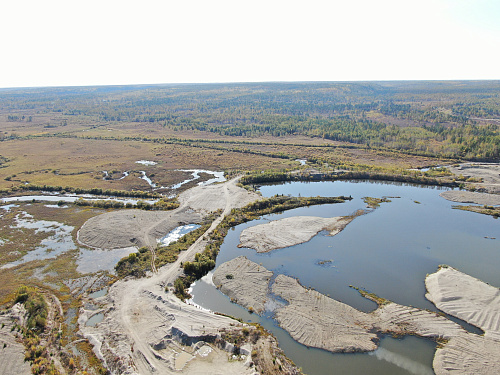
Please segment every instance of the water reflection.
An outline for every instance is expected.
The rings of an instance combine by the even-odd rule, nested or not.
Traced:
[[[436,310],[435,306],[424,298],[426,274],[436,271],[439,264],[448,264],[493,285],[500,285],[498,246],[497,240],[484,239],[485,236],[500,238],[500,226],[489,217],[450,208],[455,204],[440,197],[441,188],[400,183],[356,181],[352,182],[331,182],[291,183],[260,187],[263,197],[278,194],[298,196],[352,196],[354,200],[341,204],[306,207],[266,216],[254,221],[240,225],[230,231],[221,247],[216,266],[238,256],[242,255],[274,272],[297,277],[304,286],[313,288],[324,294],[367,312],[377,307],[374,303],[363,298],[348,285],[357,286],[400,304]],[[242,318],[247,321],[258,321],[277,336],[286,354],[308,374],[336,373],[341,374],[432,374],[433,343],[427,340],[407,337],[403,340],[381,339],[381,350],[371,355],[364,354],[336,355],[320,350],[307,348],[297,343],[271,319],[250,314],[244,309],[232,303],[214,287],[203,281],[195,284],[193,288],[194,302],[206,308]],[[241,230],[271,220],[300,215],[327,217],[348,215],[365,207],[364,196],[379,197],[397,197],[368,214],[358,217],[334,238],[321,233],[306,243],[262,254],[250,249],[237,248]]]

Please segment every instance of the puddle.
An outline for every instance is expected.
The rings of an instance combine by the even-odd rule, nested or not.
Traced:
[[[102,313],[98,313],[89,318],[85,324],[87,326],[94,327],[103,320],[104,316],[104,314]]]
[[[88,296],[93,299],[101,297],[106,295],[108,291],[108,288],[106,287],[102,289],[95,292],[89,294]]]
[[[147,166],[157,165],[158,163],[153,161],[143,160],[138,160],[140,161],[136,161],[135,163],[140,164]]]
[[[213,183],[226,181],[224,176],[224,172],[220,172],[205,170],[187,170],[179,169],[178,171],[186,172],[190,172],[192,174],[192,178],[184,180],[183,182],[177,184],[170,187],[172,189],[178,189],[183,185],[192,181],[196,180],[200,178],[200,173],[204,173],[213,175],[215,177],[203,182],[198,183],[199,186],[205,186]]]
[[[140,178],[146,181],[152,188],[156,188],[158,186],[154,183],[153,183],[151,179],[147,176],[145,171],[140,171],[142,175]]]
[[[31,215],[25,213],[21,213],[16,216],[16,225],[11,228],[21,228],[34,229],[36,233],[43,232],[54,232],[54,233],[40,242],[40,245],[33,250],[28,252],[24,257],[19,260],[3,265],[1,269],[10,268],[34,260],[41,260],[55,258],[59,255],[67,251],[78,248],[77,247],[74,242],[71,234],[74,228],[74,227],[54,221],[38,220],[34,220]]]
[[[137,247],[128,247],[125,248],[109,250],[95,249],[80,249],[80,254],[77,263],[77,271],[81,273],[92,273],[100,271],[106,271],[114,273],[114,268],[120,259],[129,255],[130,253],[137,252]]]
[[[186,234],[200,227],[200,225],[194,224],[189,224],[187,225],[179,226],[168,233],[167,235],[157,241],[163,246],[166,246],[175,241],[176,241]]]
[[[129,199],[124,198],[102,197],[94,195],[89,194],[75,195],[68,194],[64,195],[48,195],[32,195],[11,197],[1,198],[0,202],[4,203],[13,202],[45,201],[50,202],[58,202],[60,201],[68,203],[72,203],[76,201],[81,198],[87,200],[100,200],[122,202],[125,204],[128,203],[137,204],[138,201],[142,201],[151,204],[155,203],[158,200],[151,200],[128,198]],[[2,206],[3,208],[8,207],[12,207],[12,204],[7,206]]]
[[[7,204],[9,205],[4,205],[0,206],[0,207],[6,211],[10,211],[10,209],[14,207],[18,207],[18,205],[14,204]],[[3,202],[3,200],[0,200],[1,201]]]

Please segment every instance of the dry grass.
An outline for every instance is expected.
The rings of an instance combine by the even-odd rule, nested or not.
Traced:
[[[7,188],[27,182],[39,185],[49,185],[88,188],[96,187],[105,189],[124,190],[150,190],[150,185],[139,177],[142,169],[149,175],[154,174],[152,179],[158,186],[170,186],[187,178],[190,174],[174,170],[177,169],[243,170],[250,169],[288,168],[298,164],[290,160],[226,151],[172,144],[156,144],[151,142],[131,141],[117,141],[65,138],[39,138],[25,140],[19,139],[2,142],[1,155],[9,159],[0,170],[0,188]],[[151,160],[159,163],[154,166],[145,166],[135,163],[139,160]],[[115,171],[113,176],[116,180],[103,180],[103,171]],[[130,172],[129,176],[119,180],[119,176],[126,171]]]

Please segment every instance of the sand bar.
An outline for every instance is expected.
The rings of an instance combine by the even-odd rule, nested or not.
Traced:
[[[500,340],[500,290],[451,267],[442,267],[436,272],[427,276],[425,282],[427,290],[426,298],[432,302],[441,310],[451,315],[459,318],[473,325],[482,329],[485,333],[485,337]]]
[[[240,235],[240,243],[238,247],[254,248],[257,252],[262,253],[299,244],[306,242],[323,230],[329,230],[331,235],[338,234],[349,223],[353,220],[353,217],[337,217],[327,218],[307,216],[296,216],[273,221],[248,228],[242,231]]]
[[[440,193],[440,196],[450,201],[458,202],[463,203],[471,203],[483,205],[488,205],[492,206],[496,205],[500,205],[500,195],[487,193],[476,192],[457,190],[451,190]]]
[[[370,313],[364,313],[350,306],[301,285],[296,279],[283,275],[277,275],[271,287],[272,292],[288,302],[285,306],[278,307],[275,311],[276,320],[295,340],[307,346],[319,348],[334,352],[354,352],[371,351],[377,348],[379,334],[392,333],[400,335],[411,334],[429,338],[452,338],[466,333],[459,325],[433,312],[389,302]],[[220,289],[239,303],[240,299],[245,301],[245,308],[261,306],[263,299],[272,298],[264,295],[270,280],[269,271],[241,256],[221,265],[215,273],[220,276],[231,270],[258,270],[259,277],[247,271],[239,272],[237,282],[224,282],[224,287]],[[240,296],[237,290],[244,290],[245,296]],[[249,286],[245,289],[240,285],[247,282]]]
[[[220,290],[238,304],[259,314],[264,311],[267,298],[269,281],[273,273],[242,256],[240,256],[219,266],[213,276],[213,282]]]
[[[426,298],[433,302],[440,310],[463,320],[484,330],[484,336],[469,334],[452,337],[444,347],[437,350],[433,364],[434,369],[437,375],[446,374],[500,374],[500,331],[500,290],[451,267],[442,267],[436,272],[426,277],[425,283],[428,291]]]

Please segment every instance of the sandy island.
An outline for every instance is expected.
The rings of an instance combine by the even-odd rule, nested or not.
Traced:
[[[287,305],[278,307],[274,312],[278,323],[297,341],[305,345],[335,352],[347,352],[370,351],[377,349],[379,335],[389,333],[400,335],[415,335],[438,340],[442,346],[436,352],[433,365],[437,375],[446,374],[496,374],[500,372],[500,360],[498,356],[500,352],[499,328],[500,324],[500,290],[451,268],[442,268],[426,278],[427,298],[436,304],[438,308],[481,328],[486,332],[484,336],[467,332],[459,325],[436,313],[379,299],[380,306],[372,313],[364,313],[352,307],[304,287],[296,279],[283,275],[278,275],[271,286],[272,292],[287,301]],[[250,274],[247,272],[235,273],[233,278],[229,279],[223,277],[218,279],[218,287],[223,291],[227,290],[234,295],[238,293],[232,286],[245,284],[249,276],[253,286],[258,280],[266,285],[245,290],[245,307],[262,305],[262,290],[269,288],[269,271],[243,257],[239,257],[229,261],[228,269],[250,268],[261,275]]]
[[[382,305],[372,313],[364,313],[348,305],[304,287],[296,279],[283,275],[278,275],[271,286],[272,292],[287,301],[287,305],[279,307],[275,311],[277,322],[297,341],[307,346],[319,348],[334,352],[349,352],[372,351],[377,348],[378,334],[386,333],[403,334],[413,334],[430,338],[448,338],[466,333],[459,325],[435,313],[390,302]],[[262,304],[263,296],[262,291],[268,289],[270,271],[241,256],[219,266],[225,269],[252,269],[253,273],[246,272],[234,273],[233,278],[218,277],[215,283],[222,291],[229,290],[231,295],[238,294],[231,287],[246,284],[249,277],[254,287],[245,290],[245,307],[259,308]],[[254,286],[258,280],[264,285],[258,287]],[[213,276],[221,273],[217,269]]]
[[[262,253],[299,244],[306,242],[323,230],[328,230],[332,236],[337,234],[342,231],[355,217],[337,217],[327,218],[307,216],[296,216],[273,221],[248,228],[242,231],[240,235],[240,243],[238,247],[254,248],[257,252]]]
[[[450,201],[458,202],[463,203],[471,203],[483,205],[488,205],[492,206],[496,205],[500,205],[500,195],[487,193],[476,192],[457,190],[451,190],[440,193],[440,196]]]
[[[433,364],[436,374],[500,374],[500,290],[451,267],[443,267],[435,273],[428,276],[425,281],[428,292],[425,297],[433,302],[439,309],[451,315],[459,318],[483,330],[485,336],[480,336],[471,334],[454,337],[441,349],[437,350]]]

